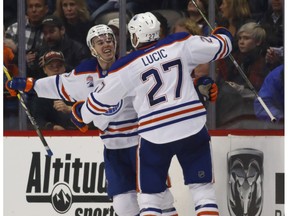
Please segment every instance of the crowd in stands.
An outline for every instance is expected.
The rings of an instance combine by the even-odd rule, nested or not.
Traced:
[[[101,16],[119,11],[120,5],[119,0],[26,0],[26,21],[25,25],[26,75],[38,79],[49,75],[45,70],[45,55],[50,52],[62,53],[63,57],[61,61],[66,70],[58,73],[69,72],[85,59],[92,57],[86,43],[86,36],[89,29],[94,25],[99,23]],[[284,0],[216,0],[215,5],[215,26],[225,26],[234,36],[232,55],[241,67],[257,92],[261,89],[265,79],[276,68],[284,64]],[[263,111],[259,116],[259,103],[257,103],[255,95],[230,59],[227,58],[216,62],[215,80],[219,89],[219,94],[216,104],[216,129],[256,129],[283,128],[284,110],[281,119],[276,121],[277,127],[269,122],[268,118],[263,118]],[[210,35],[211,29],[191,0],[126,0],[127,18],[137,13],[151,11],[161,23],[161,37],[177,32],[186,31],[193,35]],[[17,0],[4,0],[4,63],[13,77],[18,75],[18,39]],[[4,90],[4,116],[6,122],[4,126],[5,131],[18,128],[9,121],[14,121],[18,114],[18,102]],[[120,27],[119,14],[103,23],[109,25],[115,34],[117,42],[119,40],[119,31]],[[195,78],[209,74],[209,64],[204,64],[191,71],[191,76]],[[205,16],[208,17],[209,7],[209,0],[194,0]],[[35,116],[44,115],[42,110],[37,113],[33,107],[36,95],[28,95],[27,101]],[[127,52],[132,51],[128,31],[127,33]],[[70,129],[74,128],[69,126],[54,127],[54,129]],[[48,107],[58,112],[52,101]],[[284,80],[283,75],[278,77],[278,83]],[[48,129],[47,124],[42,124],[44,129]],[[119,43],[116,51],[119,52]]]

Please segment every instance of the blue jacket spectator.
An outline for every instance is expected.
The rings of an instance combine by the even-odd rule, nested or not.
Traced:
[[[285,120],[284,119],[284,65],[282,64],[274,69],[269,73],[265,79],[263,84],[259,92],[259,95],[263,100],[264,101],[271,112],[276,119],[277,122]],[[254,103],[254,108],[257,118],[268,121],[270,121],[270,118],[258,100],[256,99]]]

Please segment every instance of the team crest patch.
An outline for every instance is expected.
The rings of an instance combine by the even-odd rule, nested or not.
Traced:
[[[118,104],[110,108],[109,109],[105,114],[104,112],[104,115],[109,116],[114,115],[119,112],[119,111],[121,108],[123,104],[123,100],[121,100]]]
[[[102,73],[103,76],[106,76],[107,74],[107,70],[103,70]]]
[[[94,87],[93,78],[92,76],[88,76],[86,79],[86,83],[88,88],[90,87]]]

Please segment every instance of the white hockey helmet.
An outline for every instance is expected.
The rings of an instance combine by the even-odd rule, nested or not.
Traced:
[[[160,30],[160,23],[154,15],[150,12],[146,12],[144,13],[136,14],[130,21],[128,24],[128,28],[130,35],[131,43],[134,48],[136,48],[139,44],[140,43],[145,43],[154,41],[159,39],[161,37],[159,36]],[[135,45],[133,42],[133,35],[135,34],[137,38],[137,42]]]
[[[91,42],[93,38],[98,36],[105,35],[112,35],[115,45],[115,51],[116,49],[116,39],[114,34],[112,30],[109,26],[103,24],[99,24],[94,26],[89,29],[86,39],[87,45],[93,54],[95,51],[94,47],[93,47]]]
[[[87,45],[88,46],[90,50],[92,55],[97,58],[102,59],[100,60],[107,62],[111,62],[109,61],[111,60],[107,61],[100,56],[97,52],[93,46],[91,42],[94,37],[98,37],[104,35],[109,36],[107,35],[112,35],[115,48],[114,49],[115,54],[116,52],[117,42],[114,33],[110,27],[106,25],[102,24],[98,25],[96,25],[90,28],[87,35],[86,39]]]

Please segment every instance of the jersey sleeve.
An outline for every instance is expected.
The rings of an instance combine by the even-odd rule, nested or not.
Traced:
[[[124,86],[121,80],[121,76],[117,76],[117,74],[112,74],[107,77],[96,87],[95,91],[89,94],[89,96],[82,107],[81,112],[83,120],[87,125],[93,120],[97,121],[97,118],[101,118],[102,114],[111,112],[111,110],[118,110],[122,103],[121,99],[126,96],[128,91],[127,86]],[[106,96],[109,95],[109,97]]]
[[[54,99],[61,99],[61,98],[58,91],[57,84],[56,79],[57,81],[57,75],[43,78],[36,80],[34,87],[34,89],[36,92],[38,97]]]
[[[231,41],[229,37],[223,34],[215,34],[217,35],[212,35],[207,37],[201,36],[191,36],[187,42],[187,46],[191,47],[190,48],[189,51],[193,62],[197,64],[202,64],[224,58],[228,56],[231,53],[232,49],[232,45]]]

